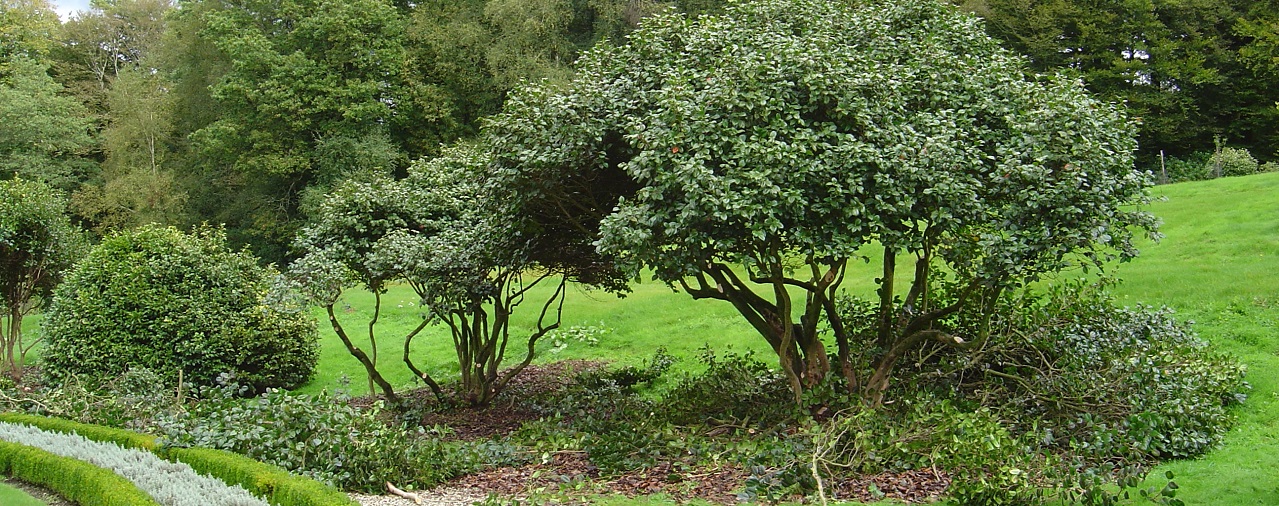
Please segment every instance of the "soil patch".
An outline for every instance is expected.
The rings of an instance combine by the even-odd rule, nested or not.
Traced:
[[[420,420],[422,427],[447,426],[453,430],[443,438],[447,440],[478,440],[502,436],[518,430],[523,423],[539,419],[541,415],[526,407],[525,400],[566,388],[583,372],[598,370],[606,365],[602,361],[570,360],[546,364],[537,365],[531,364],[515,378],[490,406],[479,408],[463,407],[431,410],[431,406],[438,406],[438,402],[428,389],[419,389],[405,395],[420,402],[428,408]]]

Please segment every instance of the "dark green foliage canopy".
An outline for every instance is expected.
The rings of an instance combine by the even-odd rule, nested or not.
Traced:
[[[49,76],[47,62],[20,56],[0,63],[0,124],[5,125],[0,131],[0,178],[11,178],[15,176],[46,182],[65,191],[72,190],[97,171],[96,165],[81,156],[93,143],[89,130],[91,122],[83,105],[73,98],[61,94],[63,87]]]
[[[601,47],[585,56],[577,78],[564,88],[533,87],[512,98],[488,131],[500,180],[515,191],[510,200],[535,230],[598,229],[597,248],[636,276],[644,269],[695,296],[730,301],[774,347],[797,392],[820,381],[830,369],[816,325],[830,318],[843,356],[847,345],[831,303],[848,262],[882,248],[886,269],[879,282],[882,297],[881,354],[873,364],[843,364],[850,388],[882,389],[896,358],[924,338],[964,341],[929,330],[936,319],[1008,287],[1084,261],[1099,266],[1108,259],[1133,257],[1132,230],[1152,226],[1153,217],[1125,206],[1143,201],[1147,178],[1133,167],[1134,128],[1117,106],[1094,99],[1070,78],[1028,75],[1022,59],[1000,48],[974,20],[928,0],[859,6],[804,0],[769,0],[736,4],[723,15],[690,20],[674,14],[650,18],[620,48]],[[930,305],[932,269],[954,271],[967,294],[954,307]],[[894,291],[896,256],[910,256],[917,266],[908,290]],[[906,306],[895,314],[893,299],[905,295]]]
[[[0,302],[3,308],[0,318],[5,324],[0,330],[0,344],[3,354],[0,370],[15,378],[21,377],[25,355],[36,340],[24,339],[22,324],[24,317],[39,308],[54,287],[62,280],[63,274],[81,255],[87,245],[83,234],[69,219],[65,200],[53,188],[41,182],[11,179],[0,181]]]
[[[315,322],[299,308],[280,308],[266,303],[267,285],[274,273],[257,265],[257,259],[246,253],[228,250],[223,232],[213,229],[199,229],[189,234],[170,228],[148,226],[107,237],[84,258],[58,288],[43,323],[48,346],[41,352],[48,375],[61,381],[73,376],[94,381],[116,377],[132,367],[144,367],[160,373],[168,382],[175,382],[181,369],[185,383],[212,386],[219,374],[228,373],[257,390],[273,387],[296,388],[307,381],[315,367],[318,352]]]
[[[20,179],[0,180],[0,280],[0,285],[7,286],[34,274],[37,278],[26,281],[32,284],[30,296],[45,297],[61,278],[61,272],[71,266],[83,254],[84,238],[68,217],[65,199],[46,184]],[[0,297],[6,304],[16,304],[18,297],[10,297],[11,291],[4,290]]]
[[[227,224],[238,242],[247,242],[270,260],[282,260],[301,220],[302,195],[307,187],[326,189],[343,178],[362,176],[360,168],[390,174],[405,157],[402,147],[386,139],[399,118],[396,104],[403,104],[405,56],[402,18],[386,1],[320,2],[305,0],[269,2],[245,0],[229,2],[196,2],[183,7],[194,11],[179,24],[204,43],[189,42],[186,51],[203,53],[213,50],[212,60],[223,62],[216,76],[182,75],[182,80],[212,81],[208,89],[217,114],[191,134],[197,170],[191,182],[197,212]],[[336,144],[358,151],[336,160],[328,146]],[[209,62],[184,60],[185,70],[198,71]]]
[[[1040,71],[1068,71],[1082,78],[1090,90],[1112,101],[1125,101],[1135,117],[1141,118],[1140,143],[1146,166],[1156,167],[1159,151],[1182,157],[1195,151],[1212,151],[1214,135],[1223,135],[1231,142],[1269,159],[1279,145],[1279,135],[1273,125],[1279,118],[1279,76],[1275,41],[1279,39],[1279,6],[1270,1],[1160,0],[1123,0],[1098,3],[1073,0],[970,0],[962,5],[987,19],[988,31],[1014,51],[1028,55],[1033,68]]]

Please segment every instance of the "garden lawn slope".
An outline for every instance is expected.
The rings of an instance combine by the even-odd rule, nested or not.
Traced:
[[[1177,496],[1189,504],[1236,505],[1279,505],[1279,172],[1255,175],[1155,187],[1151,193],[1168,199],[1151,205],[1154,213],[1164,219],[1164,239],[1157,244],[1143,245],[1141,257],[1115,270],[1123,282],[1116,290],[1123,304],[1166,305],[1176,309],[1180,318],[1196,321],[1195,330],[1218,349],[1237,355],[1248,367],[1247,381],[1253,386],[1246,403],[1236,409],[1238,424],[1226,437],[1224,445],[1200,459],[1167,463],[1150,476],[1163,478],[1163,470],[1172,470],[1182,488]]]

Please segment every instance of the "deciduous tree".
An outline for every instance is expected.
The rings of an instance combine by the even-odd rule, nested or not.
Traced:
[[[5,71],[0,77],[0,125],[5,125],[0,131],[0,178],[20,177],[43,181],[64,190],[73,190],[97,171],[97,165],[81,156],[93,143],[89,133],[91,123],[85,108],[74,98],[61,94],[63,88],[49,76],[46,63],[23,57],[18,57],[8,61]]]
[[[40,60],[47,57],[55,42],[55,35],[59,28],[59,19],[47,0],[2,0],[0,4],[0,71],[5,70],[9,60],[18,57],[23,57]]]
[[[103,183],[88,185],[74,196],[73,203],[78,213],[90,219],[99,233],[151,223],[179,224],[186,195],[178,186],[167,163],[174,146],[174,107],[175,97],[163,75],[131,66],[121,71],[112,82],[106,98],[110,113],[101,135],[103,150],[106,156],[102,164]]]
[[[317,145],[329,138],[369,139],[387,135],[387,127],[396,123],[405,61],[402,20],[395,8],[385,1],[326,2],[309,0],[266,1],[239,0],[196,6],[200,13],[198,34],[217,49],[230,65],[210,90],[220,115],[191,136],[213,184],[203,190],[213,197],[200,200],[213,209],[197,209],[206,216],[229,224],[229,232],[252,244],[258,252],[272,260],[280,260],[301,221],[300,202],[305,187],[326,185],[332,181],[321,181]],[[360,142],[352,146],[381,146],[375,142]],[[388,172],[399,167],[383,167]]]
[[[116,77],[126,69],[135,68],[154,50],[161,40],[165,27],[165,16],[173,7],[172,0],[98,0],[91,3],[91,9],[78,13],[61,26],[58,35],[59,44],[52,53],[59,64],[54,66],[59,80],[95,112],[107,113],[106,95]]]

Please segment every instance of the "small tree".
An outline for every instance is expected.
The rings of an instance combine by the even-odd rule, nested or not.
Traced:
[[[545,226],[599,227],[597,248],[635,276],[644,269],[695,297],[730,302],[772,346],[799,402],[803,391],[822,382],[832,368],[820,330],[828,324],[836,344],[839,369],[849,389],[878,405],[896,362],[926,339],[961,345],[982,337],[949,335],[939,323],[962,308],[990,304],[1003,289],[1083,261],[1098,266],[1113,257],[1132,258],[1132,227],[1152,227],[1153,217],[1125,206],[1143,201],[1148,177],[1133,168],[1134,130],[1117,106],[1092,99],[1078,83],[1060,77],[1028,75],[1022,62],[984,34],[977,21],[929,0],[859,3],[806,0],[763,0],[730,5],[725,15],[687,19],[672,14],[647,20],[621,48],[602,47],[585,56],[577,80],[562,89],[531,88],[513,96],[488,128],[502,184],[520,190],[519,206]],[[850,263],[873,255],[882,260],[876,332],[869,350],[856,350],[833,304]],[[958,278],[957,296],[943,301],[935,295],[939,270]],[[908,259],[915,265],[905,277],[897,268]]]
[[[4,305],[4,312],[0,317],[0,344],[3,348],[2,370],[15,380],[21,378],[27,353],[39,340],[26,340],[22,330],[23,319],[45,301],[51,290],[61,281],[63,272],[78,258],[87,244],[81,231],[71,223],[66,211],[66,202],[49,186],[39,182],[12,179],[0,182],[0,300]]]
[[[389,282],[404,282],[414,289],[428,312],[418,326],[403,337],[402,361],[442,399],[444,394],[438,382],[415,363],[410,352],[412,342],[429,323],[440,321],[449,328],[461,373],[460,396],[470,405],[485,406],[533,360],[537,340],[559,326],[567,283],[574,280],[620,289],[618,278],[600,270],[601,265],[573,256],[560,237],[524,233],[519,227],[522,220],[502,213],[501,192],[487,185],[488,155],[478,148],[464,146],[447,149],[441,157],[413,165],[408,178],[401,181],[347,182],[321,206],[317,221],[300,234],[298,244],[306,254],[294,264],[289,273],[305,287],[312,299],[326,308],[335,332],[369,374],[371,391],[375,384],[390,401],[399,397],[378,371],[378,344],[376,329],[383,294]],[[356,283],[375,294],[374,313],[368,324],[369,352],[357,347],[333,310],[344,287]],[[513,337],[510,318],[518,306],[535,293],[541,298],[534,330],[522,338]],[[510,344],[525,348],[519,362],[505,371],[501,370]],[[537,288],[549,284],[549,290]]]
[[[367,181],[350,180],[338,185],[317,209],[313,223],[302,230],[297,239],[297,247],[304,255],[292,264],[288,273],[289,280],[298,285],[311,301],[325,308],[332,328],[348,350],[364,367],[368,376],[370,392],[380,390],[389,401],[398,402],[398,396],[379,371],[379,344],[376,329],[381,309],[381,297],[389,283],[405,279],[407,265],[386,257],[388,245],[402,233],[435,235],[452,224],[461,212],[461,202],[449,186],[416,186],[386,178],[374,178]],[[358,285],[374,294],[374,313],[367,323],[367,350],[356,344],[335,310],[343,291],[351,285]],[[408,343],[430,323],[425,317],[420,324],[403,338],[407,355]],[[439,385],[428,374],[417,374],[438,395],[442,395]]]

